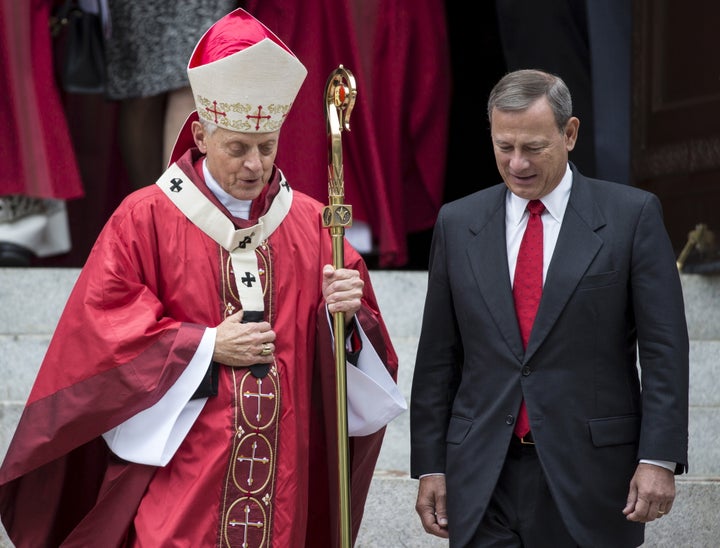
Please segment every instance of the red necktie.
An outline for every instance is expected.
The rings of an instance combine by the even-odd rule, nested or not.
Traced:
[[[513,294],[520,331],[524,348],[526,348],[542,293],[543,277],[543,226],[541,216],[546,206],[539,200],[532,200],[526,205],[530,215],[521,243],[516,265],[513,288]],[[515,427],[515,434],[519,437],[525,436],[530,430],[526,407],[523,399]]]

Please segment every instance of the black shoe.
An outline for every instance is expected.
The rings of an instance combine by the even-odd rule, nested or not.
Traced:
[[[0,242],[0,267],[29,267],[32,263],[35,255],[30,249],[10,242]]]

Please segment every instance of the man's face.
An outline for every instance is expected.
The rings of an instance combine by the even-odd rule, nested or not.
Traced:
[[[252,200],[258,197],[270,178],[278,148],[279,131],[259,134],[235,132],[219,127],[209,135],[198,121],[192,127],[195,141],[200,151],[206,154],[207,166],[212,175],[227,193],[240,200]]]
[[[527,199],[538,199],[550,193],[560,182],[565,172],[569,153],[574,147],[578,132],[579,120],[573,116],[568,122],[562,133],[558,128],[549,104],[545,98],[541,98],[524,111],[503,112],[497,109],[492,110],[491,134],[497,167],[504,181],[510,190],[519,197]]]

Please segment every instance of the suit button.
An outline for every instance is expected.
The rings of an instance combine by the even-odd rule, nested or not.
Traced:
[[[507,425],[512,425],[515,421],[515,419],[513,415],[507,415],[505,421]]]
[[[532,371],[530,367],[528,366],[524,366],[521,372],[523,376],[528,376],[530,375]]]

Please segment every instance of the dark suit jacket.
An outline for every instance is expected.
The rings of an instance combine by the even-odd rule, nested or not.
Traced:
[[[450,546],[465,546],[483,516],[503,465],[521,398],[525,398],[537,451],[553,496],[574,539],[582,546],[637,546],[643,542],[644,525],[627,521],[622,512],[638,458],[655,459],[677,462],[676,474],[687,470],[688,416],[688,339],[681,284],[671,243],[664,227],[660,203],[655,196],[638,188],[583,177],[573,168],[573,185],[528,346],[524,353],[514,310],[505,239],[505,184],[497,185],[445,205],[438,216],[432,243],[427,294],[411,394],[411,476],[416,478],[425,473],[444,472],[447,480]]]

